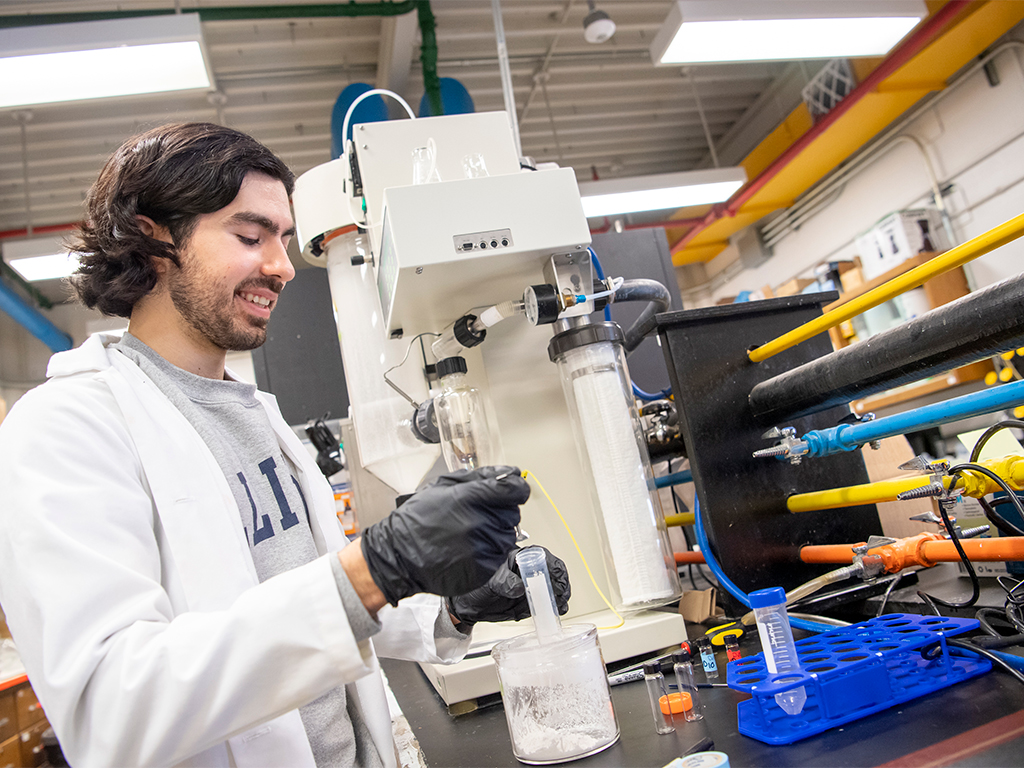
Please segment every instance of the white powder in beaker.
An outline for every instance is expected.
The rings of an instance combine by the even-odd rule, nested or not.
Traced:
[[[595,664],[583,658],[577,670],[564,670],[576,679],[571,682],[555,682],[545,685],[515,685],[513,681],[506,680],[504,690],[505,707],[515,751],[520,758],[545,762],[581,756],[597,750],[613,742],[617,736],[617,728],[605,678],[593,675]],[[599,651],[595,648],[597,671],[603,672]]]

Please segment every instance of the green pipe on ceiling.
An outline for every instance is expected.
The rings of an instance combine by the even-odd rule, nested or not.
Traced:
[[[291,18],[397,16],[417,10],[422,39],[421,60],[425,89],[432,107],[432,114],[441,115],[443,111],[437,67],[438,52],[435,31],[435,20],[428,0],[407,0],[358,3],[353,0],[347,3],[326,3],[295,5],[278,5],[198,8],[186,12],[197,12],[202,22],[257,20]],[[0,15],[0,29],[55,24],[163,15],[170,13],[171,9],[142,9],[136,10],[16,15]]]

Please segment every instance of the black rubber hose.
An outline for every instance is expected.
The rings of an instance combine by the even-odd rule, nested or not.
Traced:
[[[646,279],[630,279],[624,281],[614,295],[614,303],[645,301],[650,302],[630,327],[625,332],[625,349],[627,353],[632,352],[656,326],[655,315],[670,310],[672,301],[670,293],[664,285],[654,280]]]

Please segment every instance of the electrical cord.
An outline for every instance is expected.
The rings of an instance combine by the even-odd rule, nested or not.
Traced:
[[[996,511],[995,507],[1004,503],[1013,503],[1019,513],[1021,510],[1018,497],[1013,491],[1008,491],[1010,499],[1000,499],[990,502],[983,498],[978,500],[987,518],[1002,532],[1007,535],[1024,536],[1024,529],[1008,520]],[[970,454],[970,463],[977,462],[986,443],[997,433],[1005,429],[1024,429],[1024,421],[1013,419],[1007,419],[999,422],[986,430],[977,440]]]
[[[964,470],[969,470],[986,476],[993,480],[1007,496],[1005,501],[1000,499],[1000,503],[1012,503],[1020,516],[1024,519],[1024,504],[1005,480],[989,469],[972,461],[960,464],[950,469],[949,474],[959,474]],[[1010,535],[1024,535],[1024,531],[996,513],[1002,525],[993,520],[1001,530],[1004,530],[1003,525],[1007,526],[1013,533]],[[982,500],[983,506],[988,506],[986,514],[993,513],[992,507]]]
[[[936,604],[949,608],[964,608],[972,606],[976,603],[980,595],[980,583],[974,568],[964,550],[944,504],[940,501],[938,505],[940,514],[948,534],[956,550],[970,577],[972,586],[972,595],[967,601],[951,602],[936,597],[919,590],[918,594],[932,610],[935,614],[941,616]],[[977,465],[967,463],[953,467],[948,471],[951,477],[960,476],[966,469],[985,469]]]
[[[891,582],[884,595],[880,605],[875,615],[875,619],[884,614],[883,613],[891,595],[896,587],[901,582],[903,575],[903,571],[897,573]]]
[[[1024,685],[1024,674],[1003,658],[1003,656],[985,648],[980,647],[967,640],[946,638],[947,645],[978,654],[988,659],[993,663],[999,666],[1010,674]]]

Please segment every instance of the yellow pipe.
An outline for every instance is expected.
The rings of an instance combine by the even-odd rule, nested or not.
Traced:
[[[932,481],[930,476],[917,475],[910,477],[794,495],[787,499],[787,509],[793,513],[894,501],[898,493],[927,485]],[[983,460],[978,463],[996,474],[1015,490],[1024,490],[1024,455],[1010,455],[1000,458]],[[997,484],[988,477],[980,473],[965,470],[959,477],[957,485],[966,496],[978,498],[1001,490]],[[948,488],[950,484],[950,477],[943,477],[943,485]]]
[[[795,513],[884,502],[895,500],[898,493],[930,484],[930,477],[918,475],[910,477],[807,493],[792,495],[787,500],[788,511]]]
[[[1024,232],[1024,213],[948,251],[821,316],[798,327],[752,350],[748,355],[751,362],[761,362],[808,339],[920,285],[929,279],[961,266],[1021,236]]]
[[[666,525],[670,527],[675,526],[693,525],[695,521],[695,516],[693,512],[669,515],[668,514],[665,518]]]

